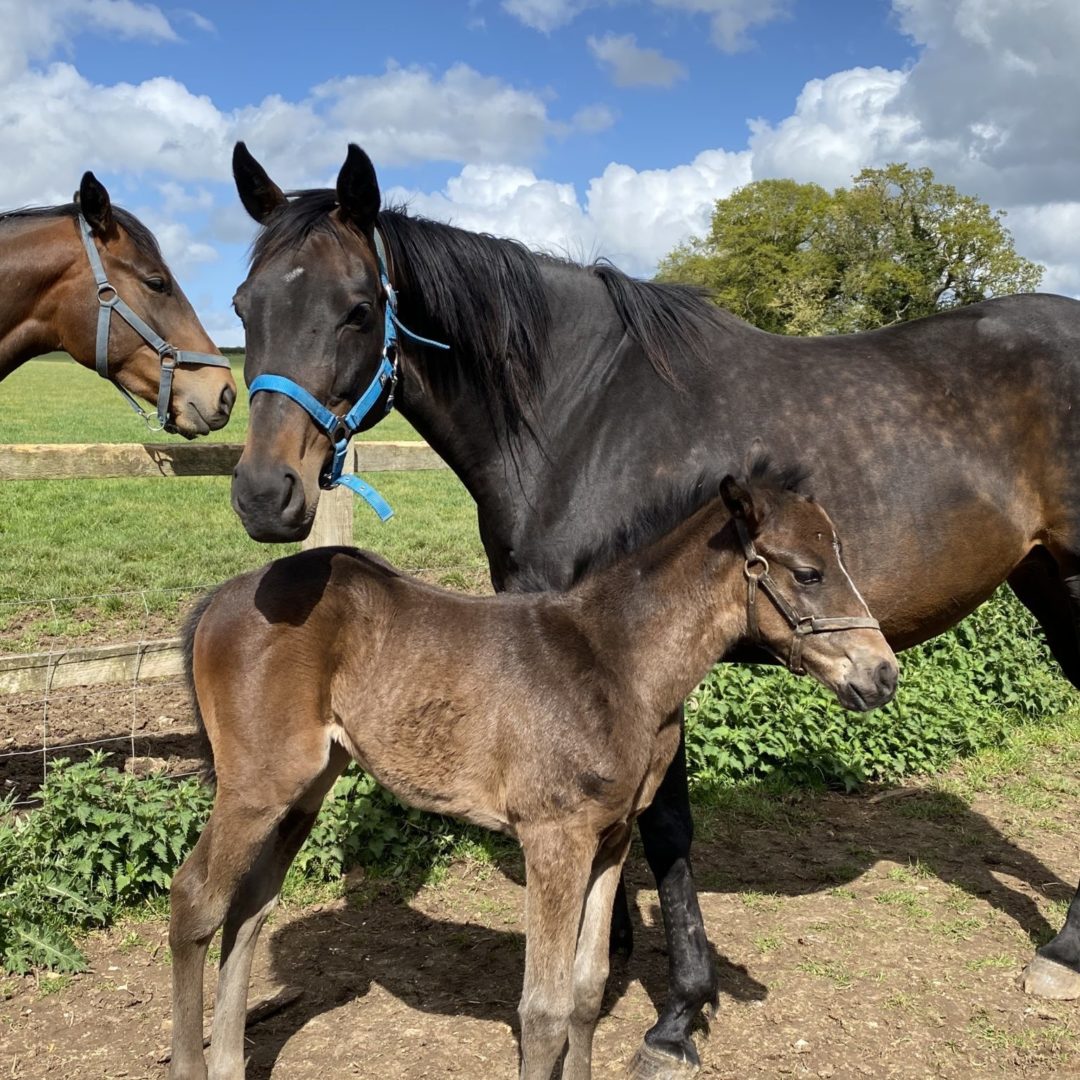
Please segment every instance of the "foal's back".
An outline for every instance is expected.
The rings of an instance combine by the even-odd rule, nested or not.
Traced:
[[[580,599],[573,594],[531,594],[478,597],[449,592],[402,574],[376,556],[350,548],[323,548],[289,557],[225,583],[198,615],[192,648],[193,681],[221,782],[250,766],[242,747],[271,745],[278,749],[274,797],[285,796],[294,781],[288,762],[304,763],[296,776],[309,774],[312,754],[328,760],[334,743],[344,748],[384,785],[410,804],[513,833],[516,820],[583,812],[602,818],[624,815],[650,756],[648,746],[636,751],[608,722],[619,706],[591,680],[575,677],[592,669],[595,658],[579,619]],[[628,775],[629,785],[610,782],[616,772]]]

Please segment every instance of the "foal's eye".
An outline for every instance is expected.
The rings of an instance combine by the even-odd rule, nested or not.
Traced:
[[[792,571],[794,578],[799,585],[807,586],[820,583],[823,579],[822,573],[818,570],[814,568],[804,567],[799,567]]]
[[[144,284],[152,291],[163,294],[167,291],[167,282],[162,276],[152,276],[144,279]]]

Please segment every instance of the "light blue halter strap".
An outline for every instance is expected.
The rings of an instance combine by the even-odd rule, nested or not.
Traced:
[[[425,338],[411,331],[398,320],[396,312],[397,298],[388,278],[384,244],[377,228],[374,234],[380,281],[386,294],[384,321],[384,345],[380,364],[371,382],[355,404],[342,416],[337,415],[291,378],[274,374],[263,374],[256,377],[249,386],[249,401],[257,392],[274,392],[286,396],[306,411],[316,425],[327,435],[333,446],[334,454],[329,472],[319,482],[326,489],[341,485],[363,498],[384,523],[394,512],[376,489],[356,475],[343,473],[348,443],[372,410],[385,389],[389,386],[384,415],[392,410],[399,369],[398,331],[419,343],[441,349],[449,349],[448,345]]]
[[[76,215],[80,233],[96,284],[99,312],[96,335],[96,352],[95,365],[98,375],[111,380],[151,430],[162,430],[167,423],[174,369],[179,365],[208,365],[228,368],[230,362],[223,356],[178,349],[166,341],[121,299],[115,287],[109,282],[89,225],[81,212]],[[158,353],[160,364],[159,390],[157,404],[157,429],[152,426],[150,418],[131,393],[109,374],[108,348],[111,320],[114,311],[122,318]]]

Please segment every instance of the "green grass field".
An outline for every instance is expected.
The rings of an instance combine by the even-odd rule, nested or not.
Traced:
[[[147,590],[147,596],[105,597],[73,607],[110,612],[115,619],[152,610],[171,611],[177,600],[168,590],[193,590],[298,549],[296,545],[263,545],[250,541],[230,506],[228,477],[120,480],[18,481],[0,483],[0,636],[0,648],[33,648],[35,639],[46,634],[93,635],[93,619],[85,616],[57,618],[51,607],[26,614],[33,601]],[[383,473],[372,478],[397,512],[384,526],[359,499],[355,510],[355,543],[375,550],[402,568],[427,571],[445,584],[474,586],[483,579],[486,566],[476,528],[474,503],[452,473],[444,472]],[[149,432],[112,386],[64,357],[50,357],[28,363],[0,385],[0,443],[163,442],[180,437]],[[247,419],[246,394],[241,393],[230,425],[208,437],[215,441],[243,442]],[[395,413],[365,437],[369,439],[415,439],[419,436]],[[233,368],[242,388],[242,359]]]

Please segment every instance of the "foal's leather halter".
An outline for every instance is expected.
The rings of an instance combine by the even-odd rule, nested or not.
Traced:
[[[382,521],[388,520],[394,512],[375,488],[354,474],[342,474],[349,440],[358,430],[388,385],[390,389],[383,414],[392,411],[395,392],[400,373],[400,360],[398,346],[398,331],[419,343],[441,349],[449,349],[448,345],[425,338],[411,331],[401,323],[396,314],[397,299],[386,269],[385,247],[377,228],[374,237],[380,280],[386,296],[384,316],[384,342],[380,364],[369,385],[354,405],[341,417],[317,400],[311,393],[287,376],[268,374],[258,375],[249,386],[249,399],[259,392],[276,392],[288,397],[306,411],[316,425],[332,441],[334,452],[331,467],[320,479],[320,487],[326,490],[342,484],[364,499]]]
[[[109,282],[99,253],[93,240],[91,228],[82,213],[77,213],[77,222],[96,284],[99,309],[96,337],[96,354],[95,365],[97,373],[113,383],[151,430],[163,430],[167,423],[173,376],[176,367],[183,364],[229,367],[229,361],[223,356],[178,349],[159,335],[121,299],[115,287]],[[161,365],[156,417],[157,427],[151,422],[151,416],[141,406],[132,394],[109,374],[108,348],[111,320],[114,311],[140,335],[144,341],[157,351]]]
[[[757,618],[756,601],[758,588],[765,592],[776,608],[788,623],[793,632],[787,667],[796,675],[807,674],[801,663],[802,651],[805,639],[808,635],[858,629],[880,629],[879,621],[871,617],[821,617],[810,615],[800,615],[786,598],[782,595],[770,574],[768,561],[757,552],[742,520],[735,517],[735,524],[745,557],[743,572],[748,584],[747,608],[748,632],[750,639],[773,651],[761,637]]]

